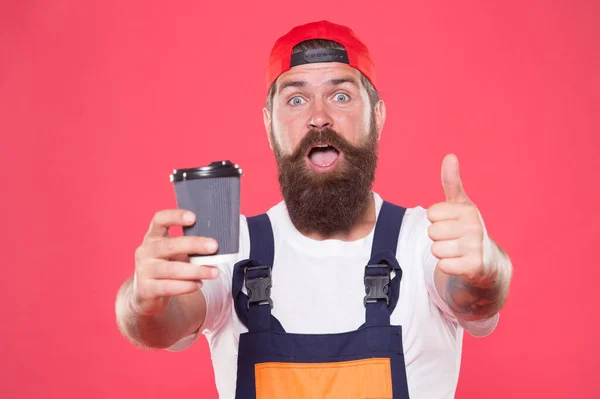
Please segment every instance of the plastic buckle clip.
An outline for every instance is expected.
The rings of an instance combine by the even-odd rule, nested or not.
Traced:
[[[244,269],[244,277],[249,299],[247,305],[247,310],[249,310],[251,304],[265,305],[267,304],[273,309],[273,303],[270,294],[272,281],[271,280],[271,268],[268,266],[252,266]],[[267,272],[265,277],[249,278],[247,275],[249,271],[258,271],[263,269]]]
[[[390,303],[388,295],[390,279],[390,269],[388,264],[374,264],[365,266],[365,275],[364,280],[366,295],[363,300],[365,307],[367,303],[374,303],[383,300],[385,300],[387,307]],[[385,269],[385,273],[383,270],[375,271],[382,274],[370,275],[366,273],[370,269]]]

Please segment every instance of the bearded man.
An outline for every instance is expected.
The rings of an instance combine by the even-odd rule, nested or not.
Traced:
[[[400,207],[382,199],[372,188],[377,164],[378,143],[386,118],[385,104],[378,96],[375,72],[368,49],[349,28],[322,20],[296,27],[275,42],[267,70],[267,99],[263,114],[265,128],[278,165],[280,186],[284,200],[262,215],[241,219],[240,256],[235,264],[199,266],[189,263],[188,254],[214,254],[219,244],[209,237],[169,237],[168,227],[193,225],[194,215],[181,209],[157,211],[142,244],[136,251],[135,274],[122,285],[116,300],[117,323],[125,336],[138,346],[176,351],[186,349],[202,334],[209,340],[217,388],[221,398],[453,398],[456,389],[464,329],[474,336],[485,336],[493,331],[508,293],[513,266],[507,256],[489,237],[478,209],[468,198],[460,180],[457,158],[451,154],[442,161],[442,181],[446,199],[428,209]]]

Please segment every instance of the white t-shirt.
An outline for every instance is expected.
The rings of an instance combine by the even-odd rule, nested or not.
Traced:
[[[313,334],[337,333],[355,330],[365,322],[364,294],[364,268],[369,260],[374,230],[368,236],[352,242],[337,240],[316,241],[306,237],[296,230],[289,217],[283,201],[268,211],[274,234],[275,250],[271,295],[274,305],[272,312],[287,332]],[[460,366],[463,330],[435,288],[433,277],[437,259],[431,253],[431,241],[426,230],[430,224],[425,208],[407,208],[401,228],[396,257],[403,271],[398,303],[391,316],[391,325],[401,325],[409,394],[412,399],[426,398],[430,399],[454,397]],[[221,399],[233,399],[235,395],[237,364],[237,351],[240,334],[247,331],[235,312],[231,291],[233,264],[219,265],[221,272],[220,279],[205,281],[202,288],[207,304],[206,318],[198,333],[184,338],[168,350],[181,351],[193,343],[202,332],[207,338],[211,352],[216,384]],[[473,336],[484,336],[492,332],[498,321],[498,316],[465,325]],[[250,242],[246,219],[242,215],[239,260],[249,258]],[[374,192],[377,216],[383,202],[380,196]]]

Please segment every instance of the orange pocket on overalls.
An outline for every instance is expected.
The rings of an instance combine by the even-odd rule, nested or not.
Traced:
[[[392,387],[390,359],[382,358],[368,358],[370,359],[324,363],[284,363],[272,362],[255,364],[256,399],[275,399],[284,398],[303,399],[316,398],[339,399],[372,399],[376,398],[387,399],[392,399]]]

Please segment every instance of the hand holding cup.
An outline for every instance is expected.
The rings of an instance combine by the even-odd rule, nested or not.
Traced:
[[[131,304],[138,314],[153,315],[160,313],[166,308],[171,297],[192,293],[200,288],[203,280],[218,278],[219,272],[216,267],[198,265],[190,263],[188,254],[210,255],[216,253],[219,244],[212,238],[192,236],[169,237],[169,226],[189,226],[195,223],[196,216],[191,212],[180,209],[159,210],[154,216],[142,243],[135,251],[135,271],[132,288],[133,292]]]

